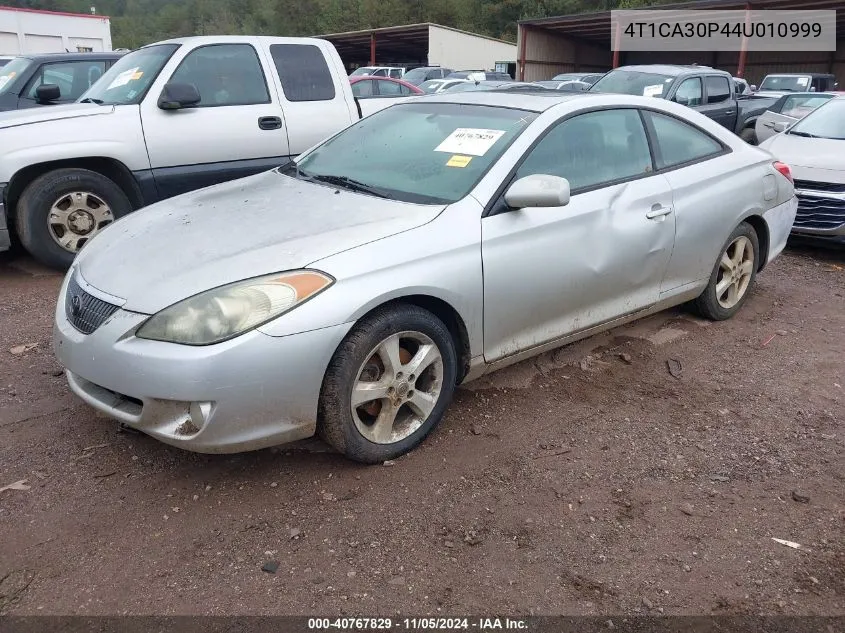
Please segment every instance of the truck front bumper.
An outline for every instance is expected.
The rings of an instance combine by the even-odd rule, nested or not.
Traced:
[[[6,184],[0,184],[0,252],[8,250],[11,244],[5,208],[5,194]]]

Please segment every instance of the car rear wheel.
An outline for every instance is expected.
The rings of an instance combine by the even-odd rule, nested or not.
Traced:
[[[351,459],[366,463],[377,463],[400,456],[417,446],[441,420],[453,396],[456,381],[457,363],[455,348],[448,328],[433,314],[414,305],[396,305],[377,311],[360,322],[341,343],[328,368],[321,391],[318,416],[318,432],[324,440]]]
[[[27,186],[18,202],[16,215],[18,236],[22,244],[36,259],[49,266],[63,270],[68,268],[79,250],[103,229],[132,210],[131,202],[118,185],[108,178],[94,171],[73,168],[56,170],[42,175]]]
[[[759,242],[756,232],[752,226],[743,221],[734,231],[726,243],[712,273],[706,289],[694,302],[694,306],[701,315],[712,320],[724,320],[733,316],[742,306],[747,299],[759,268]]]

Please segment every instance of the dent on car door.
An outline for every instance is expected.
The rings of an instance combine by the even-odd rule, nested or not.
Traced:
[[[231,43],[202,46],[189,51],[168,80],[173,83],[191,84],[197,88],[201,98],[198,106],[175,110],[162,110],[157,106],[158,94],[151,93],[142,104],[141,111],[149,157],[160,196],[165,198],[203,187],[267,170],[285,161],[288,155],[287,136],[281,110],[271,97],[262,64],[255,48],[250,43]]]
[[[672,193],[666,177],[655,173],[644,128],[638,110],[628,108],[584,113],[557,123],[526,157],[516,171],[515,179],[534,174],[551,174],[569,179],[572,195],[568,205],[557,208],[506,209],[501,203],[496,206],[503,211],[482,219],[482,251],[484,271],[484,353],[488,363],[647,307],[656,302],[674,243],[674,222]]]

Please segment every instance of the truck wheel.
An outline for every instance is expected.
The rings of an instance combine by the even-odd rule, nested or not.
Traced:
[[[132,211],[132,206],[127,196],[118,185],[108,178],[96,172],[84,169],[71,168],[52,171],[37,178],[26,187],[18,202],[16,216],[17,233],[21,242],[28,252],[45,265],[62,270],[67,269],[80,249],[105,227]]]
[[[421,442],[442,418],[454,392],[457,372],[457,358],[452,338],[446,326],[432,313],[413,305],[397,305],[379,310],[360,322],[339,346],[326,372],[320,396],[318,412],[318,432],[323,439],[350,459],[365,463],[376,463],[395,458],[409,451]]]
[[[753,127],[747,127],[740,132],[740,138],[746,142],[752,145],[757,145],[758,143],[755,130]]]

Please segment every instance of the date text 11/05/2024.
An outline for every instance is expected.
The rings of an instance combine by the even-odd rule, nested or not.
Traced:
[[[485,631],[512,630],[516,631],[529,629],[527,621],[521,619],[493,617],[460,618],[427,617],[417,618],[345,618],[308,618],[308,629],[315,631],[366,631],[370,630],[433,631],[464,630]]]

